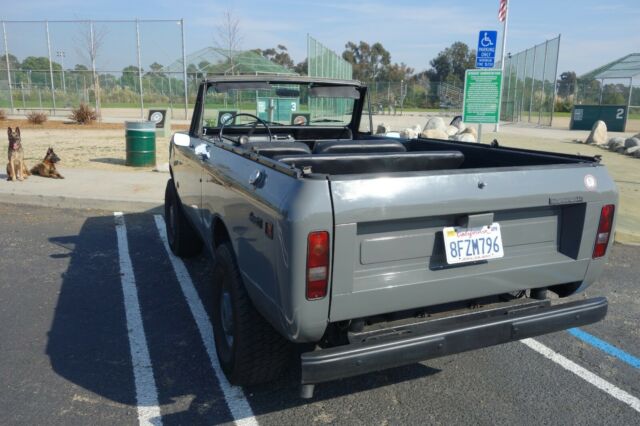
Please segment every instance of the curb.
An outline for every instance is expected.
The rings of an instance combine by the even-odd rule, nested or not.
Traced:
[[[54,196],[34,195],[5,193],[0,195],[0,202],[15,204],[57,208],[101,210],[108,211],[119,211],[131,213],[161,213],[165,210],[163,202],[121,200],[111,199],[89,198],[82,198],[59,196]]]

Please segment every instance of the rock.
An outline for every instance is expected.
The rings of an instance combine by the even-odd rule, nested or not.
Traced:
[[[474,141],[476,141],[478,136],[477,133],[476,129],[473,127],[467,127],[458,134],[469,134],[473,135],[474,139]]]
[[[588,137],[585,141],[586,144],[595,144],[599,145],[606,144],[608,138],[607,135],[607,129],[606,125],[603,120],[599,120],[594,123],[591,132]]]
[[[607,147],[611,147],[613,145],[619,146],[620,145],[624,145],[625,141],[625,139],[621,137],[611,137],[613,138],[609,138],[608,142],[606,144]]]
[[[634,147],[626,148],[624,152],[624,154],[629,156],[633,156],[637,155],[634,153],[640,153],[640,146],[632,146]]]
[[[460,132],[461,131],[464,130],[465,127],[463,122],[462,120],[462,116],[458,115],[457,117],[456,115],[450,123],[450,126],[454,126],[458,128]]]
[[[443,131],[441,132],[446,132],[447,126],[444,121],[441,117],[434,117],[430,118],[425,126],[425,130],[433,129],[437,129]]]
[[[619,148],[620,149],[624,150],[624,142],[625,142],[624,138],[611,138],[611,139],[607,145],[608,145],[608,149],[611,151],[619,152]]]
[[[624,147],[626,148],[630,148],[640,146],[640,138],[634,137],[630,137],[632,138],[627,138],[624,142]]]
[[[377,126],[376,131],[375,135],[376,134],[383,134],[383,135],[391,131],[391,127],[382,123],[381,123]]]
[[[460,130],[459,128],[453,125],[449,125],[446,131],[446,133],[450,136],[456,135]]]
[[[406,128],[400,132],[400,138],[413,139],[417,138],[417,136],[421,133],[419,132],[415,132],[417,131],[413,128]]]
[[[155,172],[168,173],[170,172],[169,165],[168,161],[164,163],[156,163],[156,167],[153,169]]]
[[[425,138],[436,139],[442,139],[447,140],[448,136],[446,132],[439,129],[427,128],[421,133],[421,137]]]
[[[476,142],[476,137],[471,133],[466,133],[464,132],[459,134],[454,137],[455,138],[454,140],[466,142]]]

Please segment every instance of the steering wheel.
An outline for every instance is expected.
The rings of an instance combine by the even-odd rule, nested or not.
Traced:
[[[252,126],[247,135],[250,139],[256,129],[258,122],[267,130],[269,138],[269,142],[272,142],[273,139],[271,131],[267,123],[263,120],[256,116],[252,114],[246,113],[238,113],[233,115],[229,118],[221,123],[219,134],[221,141],[223,138],[231,141],[235,143],[239,143],[239,141],[236,141],[228,137],[224,137],[223,132],[228,123],[232,122],[236,117],[246,116],[256,119]]]

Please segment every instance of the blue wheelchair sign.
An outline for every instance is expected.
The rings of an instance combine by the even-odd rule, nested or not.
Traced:
[[[479,32],[476,61],[476,68],[493,68],[495,61],[497,38],[497,31],[484,30]]]

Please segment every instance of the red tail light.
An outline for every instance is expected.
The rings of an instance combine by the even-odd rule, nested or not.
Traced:
[[[311,300],[320,299],[325,297],[327,293],[329,265],[329,233],[326,231],[319,231],[317,232],[311,232],[308,236],[307,261],[306,278],[306,299]]]
[[[592,258],[599,258],[605,255],[609,241],[613,223],[615,205],[606,205],[602,207],[600,219]]]

